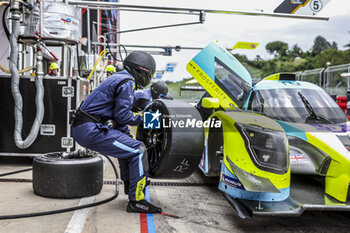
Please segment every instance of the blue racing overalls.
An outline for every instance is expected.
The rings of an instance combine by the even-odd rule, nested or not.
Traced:
[[[73,138],[82,146],[108,156],[112,156],[118,158],[122,175],[122,180],[130,180],[129,199],[132,201],[138,201],[144,199],[144,194],[143,190],[146,185],[146,178],[148,170],[148,162],[145,154],[145,150],[141,141],[134,140],[129,133],[128,125],[134,126],[139,125],[142,120],[141,115],[134,115],[131,109],[133,102],[133,96],[134,82],[132,76],[125,70],[111,76],[94,89],[85,100],[81,106],[80,109],[96,118],[102,122],[112,119],[116,122],[116,128],[114,129],[102,123],[87,122],[72,128],[72,132]]]
[[[134,92],[134,99],[133,106],[132,110],[135,112],[141,111],[145,109],[148,104],[153,100],[150,88],[145,90],[139,90]]]

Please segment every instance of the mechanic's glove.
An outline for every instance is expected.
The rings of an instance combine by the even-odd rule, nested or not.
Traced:
[[[138,213],[158,213],[162,212],[162,209],[159,207],[153,205],[145,200],[140,200],[142,201],[129,201],[128,205],[127,206],[127,212]]]

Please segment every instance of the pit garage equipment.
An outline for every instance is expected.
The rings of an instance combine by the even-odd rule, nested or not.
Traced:
[[[81,12],[78,8],[59,2],[39,1],[28,1],[24,2],[12,1],[3,11],[3,26],[7,35],[11,50],[9,66],[11,75],[0,75],[0,86],[3,90],[0,95],[1,99],[0,110],[0,156],[33,156],[53,151],[74,151],[76,146],[70,134],[69,115],[71,110],[76,108],[87,95],[89,90],[89,81],[79,78],[77,70],[73,72],[73,68],[78,69],[77,59],[74,53],[80,36],[80,24]],[[52,77],[44,74],[44,70],[48,70],[49,61],[58,61],[60,65],[60,73],[58,77]],[[31,70],[31,74],[25,75],[21,74]],[[29,66],[20,71],[18,67]],[[6,19],[10,16],[11,25]],[[58,52],[59,56],[54,55]]]

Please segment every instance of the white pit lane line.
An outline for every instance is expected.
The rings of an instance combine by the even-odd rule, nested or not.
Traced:
[[[64,233],[81,233],[85,224],[87,218],[90,210],[90,208],[84,208],[86,209],[76,210],[74,213]],[[93,203],[95,199],[95,196],[91,196],[91,197],[82,198],[79,203],[78,206],[89,204]],[[105,173],[106,162],[107,164],[107,160],[105,157],[101,157],[103,158],[103,167]]]
[[[65,233],[81,233],[86,221],[90,208],[87,208],[83,209],[75,211],[65,231]],[[90,204],[94,201],[95,197],[96,196],[90,196],[92,197],[82,198],[80,201],[78,205],[79,206],[83,205]]]

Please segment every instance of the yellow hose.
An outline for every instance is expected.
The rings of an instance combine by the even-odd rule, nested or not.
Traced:
[[[30,66],[21,70],[19,70],[19,73],[25,73],[33,69],[33,66]]]
[[[1,2],[0,3],[0,7],[4,5],[8,5],[9,3],[10,2],[3,1]]]
[[[0,65],[0,70],[1,70],[6,73],[9,74],[11,74],[10,70],[6,68],[6,67],[1,64]],[[31,66],[28,67],[18,71],[20,73],[25,73],[33,69],[33,67]]]
[[[1,64],[0,65],[0,69],[4,72],[10,74],[11,73],[10,70],[5,67]]]
[[[90,80],[97,66],[100,61],[108,52],[108,50],[106,49],[102,51],[99,56],[96,62],[95,63],[95,64],[87,79]]]

